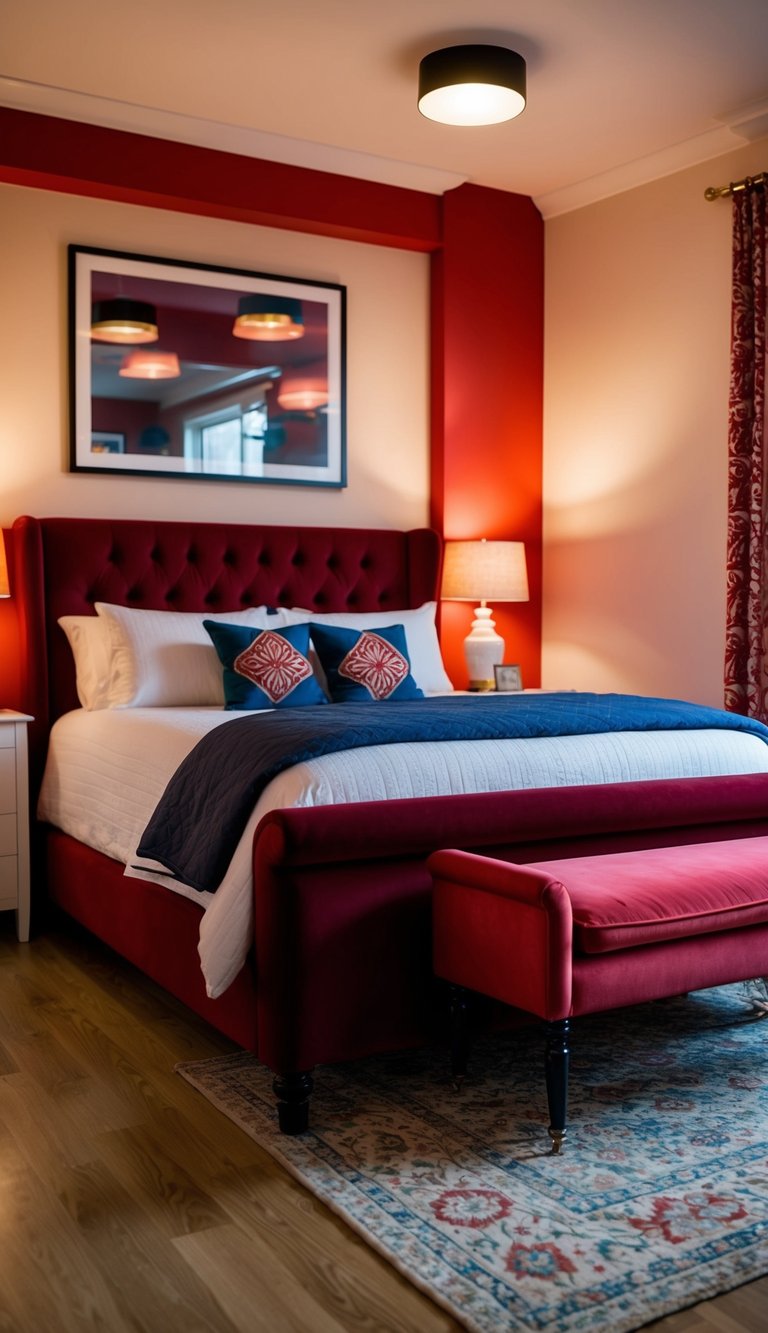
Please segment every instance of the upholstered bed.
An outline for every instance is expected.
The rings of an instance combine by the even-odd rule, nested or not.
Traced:
[[[370,774],[339,755],[347,786],[330,767],[290,768],[270,787],[241,839],[240,913],[249,935],[241,958],[214,976],[205,958],[206,919],[227,921],[221,904],[153,873],[136,852],[130,821],[115,818],[107,836],[91,835],[88,791],[112,786],[114,811],[135,801],[134,825],[138,829],[179,759],[213,729],[219,736],[240,719],[215,707],[163,708],[135,693],[134,706],[80,709],[73,656],[60,618],[93,616],[95,606],[133,611],[201,613],[227,622],[250,608],[302,608],[316,620],[335,612],[393,624],[402,611],[413,626],[437,595],[441,552],[436,533],[136,521],[21,518],[14,524],[14,569],[24,663],[25,707],[35,718],[30,735],[34,794],[42,782],[52,727],[54,734],[35,849],[36,888],[236,1042],[254,1051],[274,1072],[282,1126],[292,1133],[304,1127],[312,1066],[422,1042],[435,1028],[430,960],[430,884],[425,858],[440,846],[461,846],[524,861],[617,845],[646,845],[719,836],[768,831],[768,748],[761,735],[724,731],[585,737],[591,760],[571,745],[574,739],[455,742],[466,750],[441,749],[422,769],[419,748],[382,747],[392,777]],[[80,773],[89,750],[106,758],[79,784],[59,789],[53,778],[67,753]],[[153,731],[165,712],[169,729],[145,778],[141,763],[150,755]],[[497,760],[483,745],[502,747]]]

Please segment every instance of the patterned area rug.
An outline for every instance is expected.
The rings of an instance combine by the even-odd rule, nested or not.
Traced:
[[[278,1135],[269,1073],[244,1054],[178,1066],[183,1076],[287,1167],[412,1281],[475,1333],[539,1330],[555,1333],[602,1329],[620,1333],[768,1273],[768,1027],[745,987],[732,986],[576,1022],[572,1045],[568,1146],[561,1157],[549,1154],[541,1037],[536,1029],[480,1038],[474,1047],[470,1076],[459,1094],[450,1085],[446,1051],[422,1051],[317,1070],[309,1134],[293,1139]]]

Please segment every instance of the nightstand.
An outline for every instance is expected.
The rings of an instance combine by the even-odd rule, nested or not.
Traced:
[[[30,902],[29,819],[27,745],[27,723],[33,719],[27,715],[9,710],[0,710],[0,910],[15,909],[18,940],[25,941],[29,940]]]

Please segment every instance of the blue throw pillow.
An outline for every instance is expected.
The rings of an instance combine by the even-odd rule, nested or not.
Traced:
[[[285,628],[260,630],[250,627],[205,620],[203,624],[212,640],[224,668],[223,679],[226,710],[264,709],[328,703],[327,698],[313,672],[309,657],[309,626],[305,624]]]
[[[404,626],[399,624],[377,629],[356,630],[311,622],[309,627],[313,644],[327,677],[329,691],[334,702],[404,700],[423,698],[424,694],[411,675]]]

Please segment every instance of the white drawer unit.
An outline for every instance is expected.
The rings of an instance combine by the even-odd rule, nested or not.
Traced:
[[[29,716],[9,710],[0,710],[0,910],[15,910],[18,940],[26,942],[29,938],[30,908],[30,885],[27,738],[27,723],[32,720]]]

